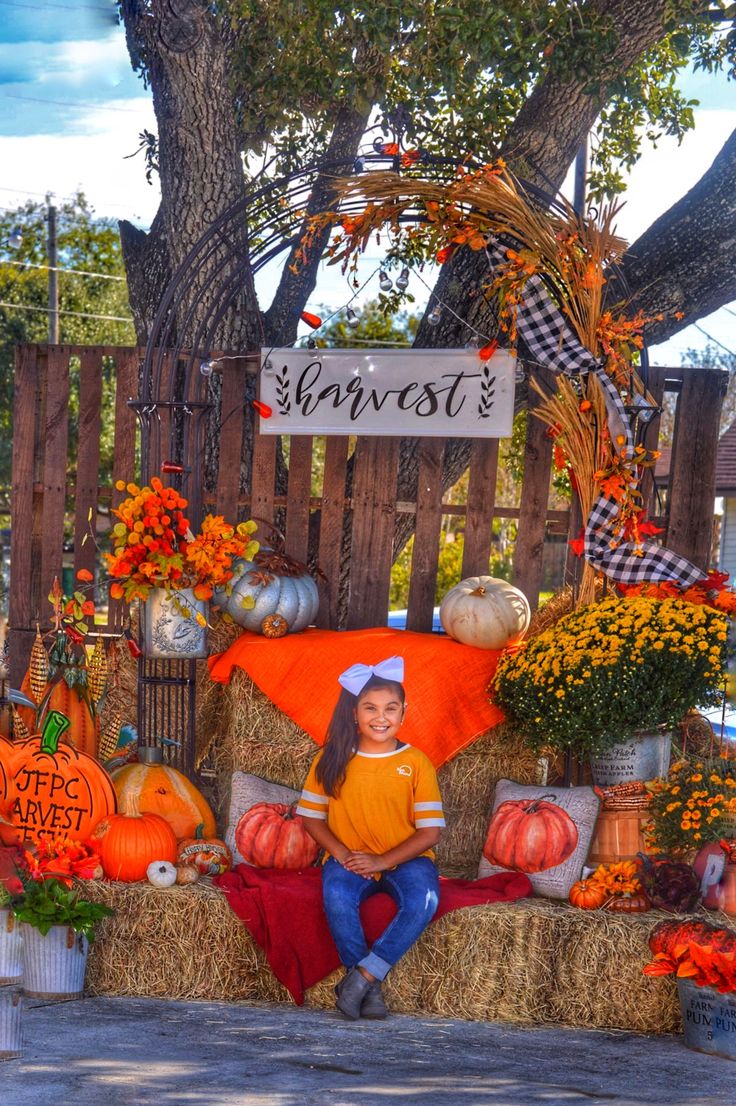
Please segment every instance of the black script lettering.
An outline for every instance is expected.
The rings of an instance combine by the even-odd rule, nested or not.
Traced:
[[[419,385],[415,382],[411,382],[398,393],[398,405],[399,409],[404,410],[410,409],[419,401],[419,397],[410,401],[407,398],[409,392],[416,389]]]
[[[466,380],[476,379],[480,377],[480,373],[472,374],[467,374],[462,371],[455,374],[443,374],[444,378],[454,378],[454,382],[449,389],[445,404],[445,411],[448,417],[452,418],[459,414],[465,402],[467,397],[463,394],[456,408],[453,407],[455,396],[461,381]]]

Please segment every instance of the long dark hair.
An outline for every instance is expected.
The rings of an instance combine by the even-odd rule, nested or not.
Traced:
[[[355,754],[357,746],[355,712],[359,701],[368,691],[379,688],[388,688],[396,694],[403,707],[405,703],[405,692],[402,684],[372,675],[357,696],[342,688],[336,706],[328,726],[324,749],[316,768],[316,777],[328,796],[336,797],[345,778],[348,763]]]

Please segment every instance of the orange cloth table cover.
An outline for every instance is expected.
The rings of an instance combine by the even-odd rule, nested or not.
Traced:
[[[408,707],[400,737],[425,753],[438,768],[489,728],[504,720],[501,711],[489,702],[487,689],[503,652],[465,646],[444,635],[380,628],[353,631],[309,630],[272,640],[246,631],[223,653],[209,658],[210,676],[219,683],[229,683],[235,666],[244,669],[264,694],[320,745],[324,743],[327,727],[340,691],[336,678],[353,663],[374,664],[395,654],[405,658],[405,685]]]

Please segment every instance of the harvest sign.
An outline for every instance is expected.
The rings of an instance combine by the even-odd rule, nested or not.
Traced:
[[[268,418],[260,417],[261,434],[294,434],[369,435],[435,437],[505,437],[511,435],[515,380],[515,357],[506,351],[497,351],[488,361],[481,361],[477,350],[262,350],[259,400],[272,411]]]

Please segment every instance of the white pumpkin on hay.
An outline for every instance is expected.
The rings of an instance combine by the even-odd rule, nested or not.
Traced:
[[[476,576],[463,580],[446,594],[441,603],[439,613],[442,627],[449,636],[466,645],[488,649],[501,649],[520,640],[528,628],[531,618],[531,611],[527,598],[520,590],[504,580],[488,576]]]

